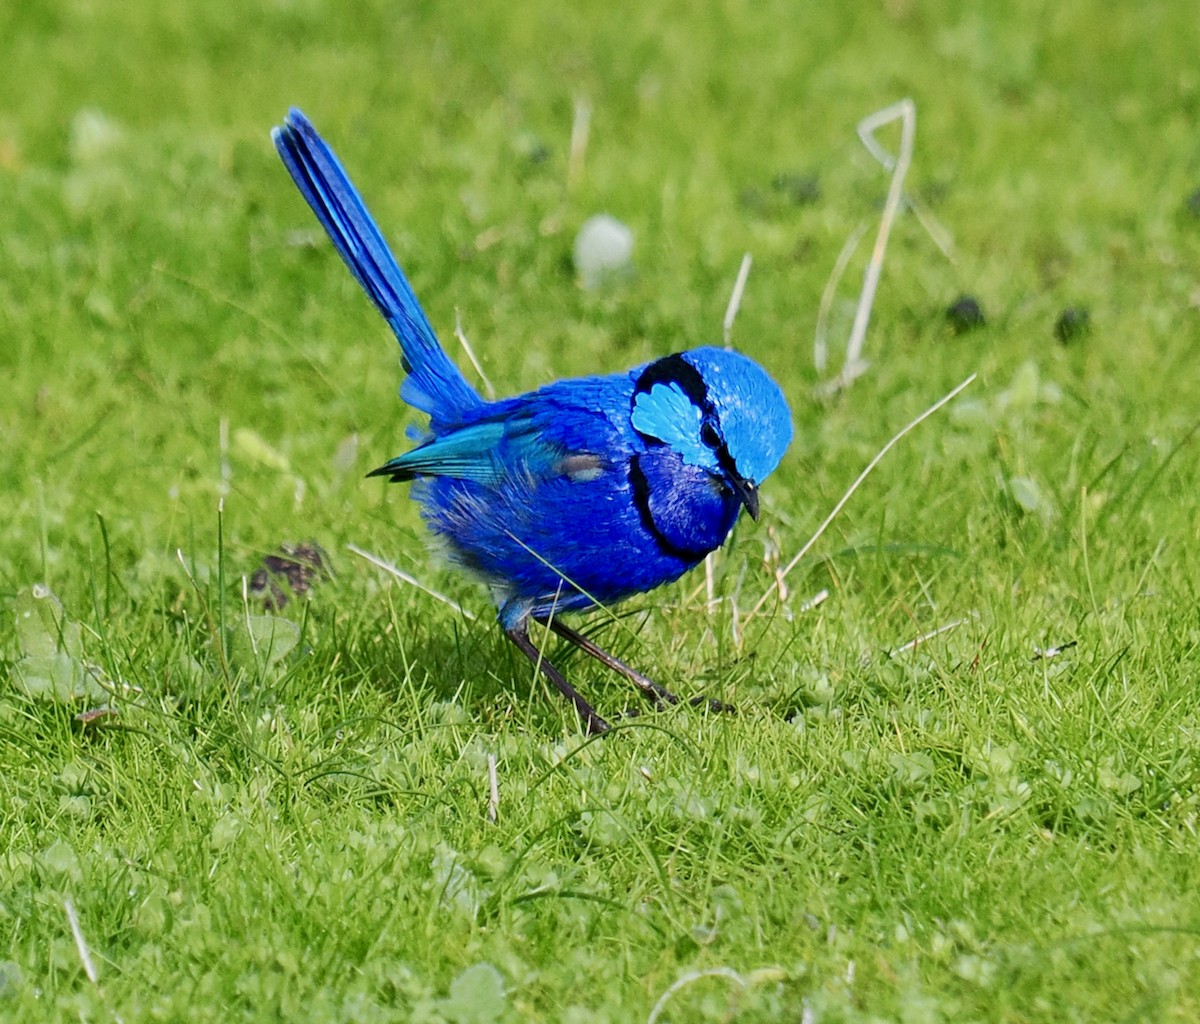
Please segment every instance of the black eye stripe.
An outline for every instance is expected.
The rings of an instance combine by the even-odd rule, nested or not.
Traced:
[[[732,476],[740,478],[741,476],[737,468],[736,464],[725,443],[722,443],[716,451],[718,463],[725,472]]]

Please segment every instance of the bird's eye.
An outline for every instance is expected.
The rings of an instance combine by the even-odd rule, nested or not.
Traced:
[[[705,421],[701,427],[700,436],[701,441],[708,447],[715,450],[721,446],[721,439],[717,431],[711,422]]]

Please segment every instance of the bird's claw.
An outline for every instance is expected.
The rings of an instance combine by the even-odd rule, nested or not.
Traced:
[[[734,714],[737,710],[735,706],[721,701],[714,698],[710,698],[700,695],[689,700],[689,705],[695,707],[706,705],[710,711],[717,713]]]
[[[736,706],[718,700],[701,695],[686,700],[687,705],[691,707],[699,707],[706,706],[712,713],[732,714],[736,713]],[[664,695],[656,695],[651,697],[652,707],[654,711],[660,712],[678,704],[680,699],[668,691],[664,691]],[[617,717],[622,720],[640,717],[643,711],[637,707],[628,707]]]
[[[596,736],[605,734],[611,730],[611,726],[606,720],[602,718],[594,712],[585,717],[586,733],[590,736]]]

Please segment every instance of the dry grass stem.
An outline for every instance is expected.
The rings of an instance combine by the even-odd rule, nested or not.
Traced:
[[[455,312],[455,324],[454,335],[459,342],[480,379],[488,398],[493,400],[496,396],[495,388],[483,369],[465,333],[463,326],[460,309],[456,307]]]
[[[346,545],[347,550],[361,557],[400,580],[413,586],[435,599],[447,605],[466,618],[471,621],[476,621],[477,617],[473,612],[464,608],[449,597],[429,587],[391,563],[351,543]]]
[[[75,945],[82,965],[88,979],[93,985],[98,984],[98,974],[72,900],[68,897],[63,900],[64,908]]]
[[[785,578],[811,549],[856,491],[885,456],[902,438],[951,401],[976,379],[976,374],[972,374],[957,386],[907,424],[888,441],[870,461],[843,495],[807,542],[783,569],[777,571],[775,580],[750,611],[746,618],[747,622],[755,616],[772,594],[778,592]]]
[[[747,251],[742,258],[735,282],[723,320],[723,337],[725,350],[732,349],[732,332],[733,324],[740,307],[752,262],[752,255]]]

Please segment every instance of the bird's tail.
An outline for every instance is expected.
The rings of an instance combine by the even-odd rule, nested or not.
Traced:
[[[433,427],[453,424],[483,401],[442,349],[408,281],[335,154],[300,110],[292,107],[283,126],[272,129],[272,140],[293,181],[320,221],[345,263],[396,334],[402,351],[402,363],[408,375],[400,390],[402,400],[431,416]]]

